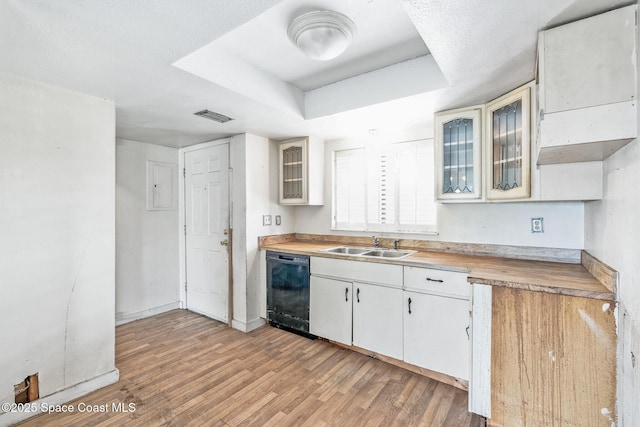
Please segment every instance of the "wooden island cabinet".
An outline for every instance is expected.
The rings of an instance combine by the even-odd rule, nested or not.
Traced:
[[[616,339],[615,302],[570,295],[563,295],[506,287],[482,285],[477,284],[474,290],[473,327],[480,337],[474,340],[474,358],[477,352],[481,354],[474,364],[479,380],[474,386],[472,379],[470,406],[474,406],[487,417],[487,426],[611,426],[615,418],[616,378]],[[490,328],[490,334],[483,334],[490,342],[482,342],[481,329]]]

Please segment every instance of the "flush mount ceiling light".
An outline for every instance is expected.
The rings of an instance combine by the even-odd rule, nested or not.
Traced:
[[[292,21],[288,28],[288,36],[297,47],[310,58],[323,61],[332,59],[343,53],[349,45],[356,30],[355,24],[346,16],[340,13],[332,11],[312,11],[299,16]]]

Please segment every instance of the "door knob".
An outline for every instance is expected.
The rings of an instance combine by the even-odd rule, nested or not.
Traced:
[[[226,239],[221,241],[220,240],[220,245],[228,246],[228,239]]]

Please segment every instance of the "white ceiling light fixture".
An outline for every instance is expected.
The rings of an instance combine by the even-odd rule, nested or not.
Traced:
[[[346,16],[340,13],[332,11],[312,11],[299,16],[292,21],[288,28],[288,36],[295,45],[306,55],[315,60],[325,61],[335,58],[344,52],[349,45],[356,31],[356,27],[353,21]]]

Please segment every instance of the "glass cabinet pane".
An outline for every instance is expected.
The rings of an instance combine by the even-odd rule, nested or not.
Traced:
[[[481,150],[482,142],[482,106],[476,106],[460,109],[435,113],[435,130],[436,180],[436,200],[453,201],[460,199],[481,199],[482,181]]]
[[[278,147],[279,157],[279,203],[289,205],[304,205],[309,203],[308,187],[309,171],[308,158],[309,142],[308,138],[304,137],[281,142]],[[323,150],[323,140],[316,146],[316,152],[320,146]]]
[[[522,99],[518,100],[497,110],[492,113],[493,129],[493,184],[492,182],[493,189],[504,190],[509,190],[522,186],[522,157],[523,151],[522,142]]]
[[[285,199],[301,199],[303,196],[303,158],[302,147],[297,146],[293,146],[283,150],[282,177],[283,193],[282,197]]]
[[[531,108],[530,83],[507,94],[487,104],[487,156],[486,173],[487,199],[491,200],[504,199],[524,199],[530,197],[530,114]]]
[[[473,193],[474,189],[474,184],[473,171],[474,167],[473,138],[473,119],[461,118],[447,122],[443,126],[443,155],[444,179],[442,185],[442,191],[445,193]]]

